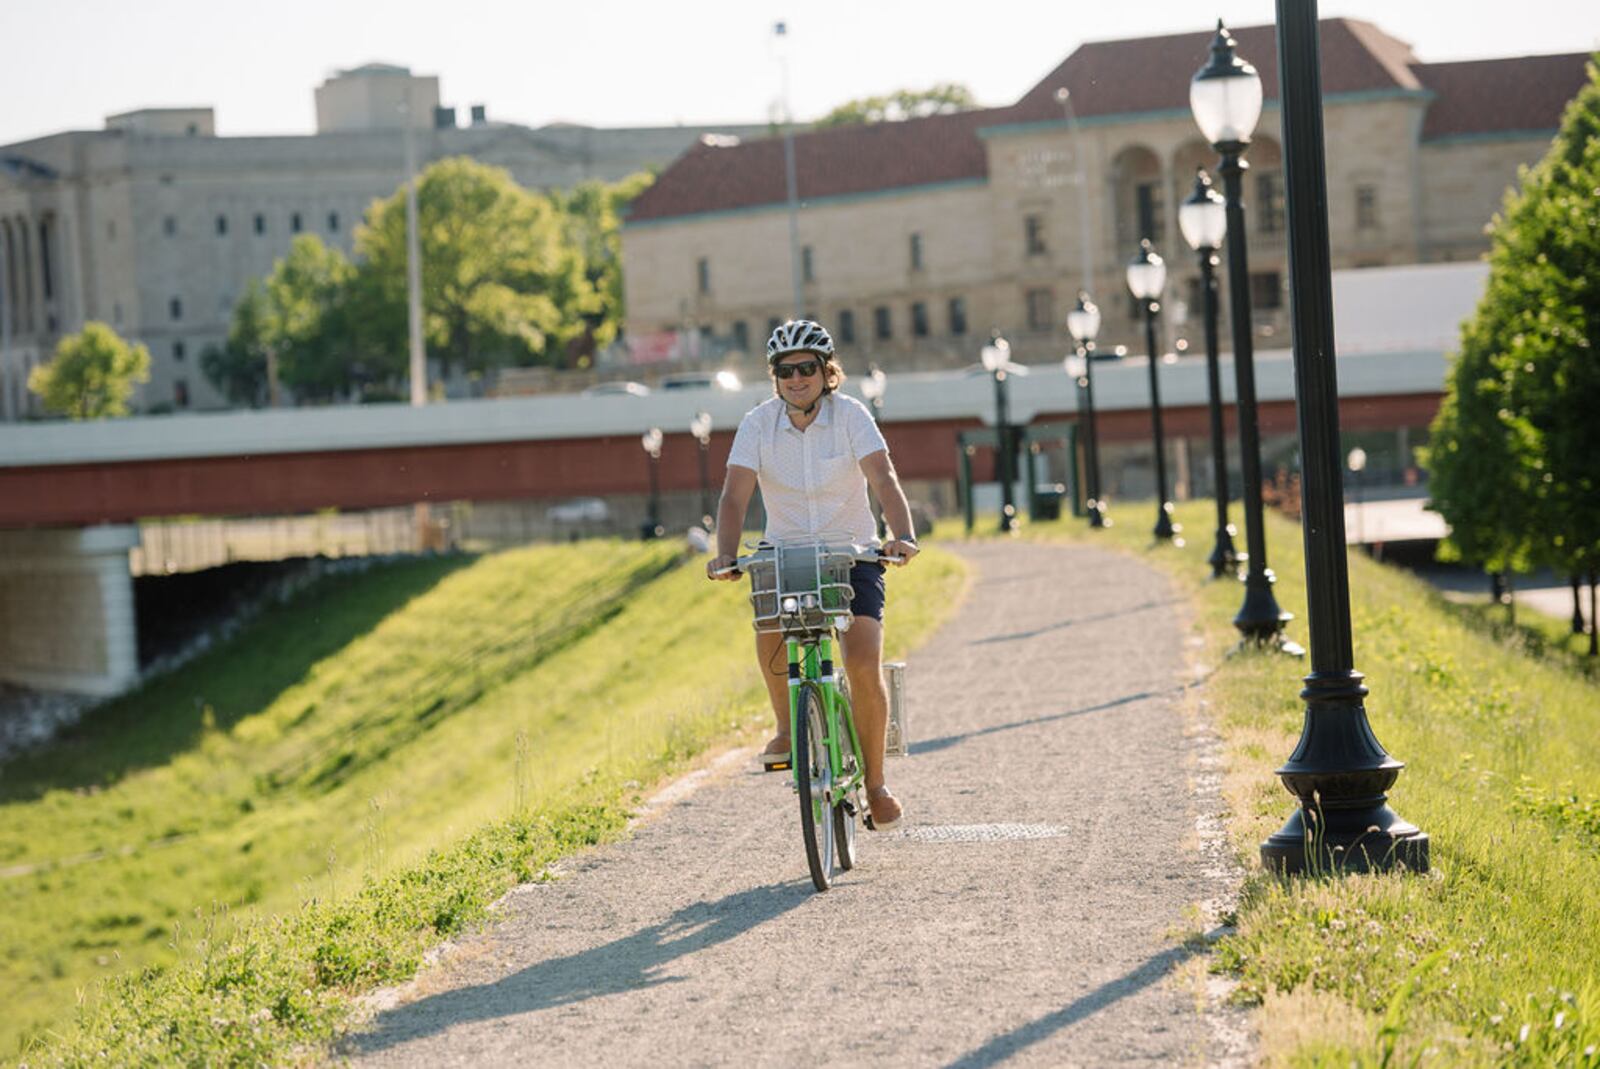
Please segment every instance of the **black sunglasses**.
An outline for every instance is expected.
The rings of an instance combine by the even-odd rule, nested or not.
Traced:
[[[788,379],[796,375],[808,378],[818,373],[821,367],[820,361],[809,360],[793,363],[781,363],[774,366],[774,375],[780,379]]]

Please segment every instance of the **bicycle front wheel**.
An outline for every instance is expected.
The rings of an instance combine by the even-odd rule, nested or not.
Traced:
[[[814,886],[820,892],[830,888],[835,859],[836,828],[831,805],[832,772],[825,742],[826,734],[825,711],[820,689],[810,682],[801,686],[797,698],[796,722],[792,740],[794,765],[801,814],[801,825],[808,865]]]

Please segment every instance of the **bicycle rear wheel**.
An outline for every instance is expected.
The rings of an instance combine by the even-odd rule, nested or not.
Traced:
[[[814,886],[819,891],[829,890],[836,856],[836,824],[828,799],[832,784],[831,768],[824,740],[826,731],[824,707],[821,692],[814,684],[806,683],[798,690],[795,732],[792,739],[793,758],[801,815],[801,825],[808,865]]]

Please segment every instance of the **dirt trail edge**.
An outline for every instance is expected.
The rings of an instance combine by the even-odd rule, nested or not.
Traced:
[[[384,994],[364,1031],[348,1038],[337,1054],[363,1066],[786,1065],[807,1061],[851,1065],[1245,1065],[1250,1050],[1240,1014],[1223,1008],[1200,967],[1204,941],[1184,937],[1214,930],[1238,883],[1220,833],[1215,740],[1190,714],[1195,669],[1186,662],[1187,609],[1163,576],[1133,558],[1089,547],[990,542],[955,547],[974,566],[974,585],[960,610],[908,663],[912,757],[890,761],[889,781],[908,808],[902,832],[860,835],[860,864],[822,895],[810,889],[788,777],[754,772],[753,750],[699,775],[696,790],[678,790],[626,840],[579,857],[557,881],[520,887],[502,902],[493,927],[456,945],[412,983]]]

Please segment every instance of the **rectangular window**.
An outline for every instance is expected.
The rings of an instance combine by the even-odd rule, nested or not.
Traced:
[[[807,283],[814,282],[814,272],[813,251],[811,246],[804,246],[801,251],[802,255],[802,263],[801,268],[802,280]]]
[[[1029,289],[1026,294],[1027,315],[1029,329],[1036,331],[1049,331],[1053,326],[1053,292],[1047,288]]]
[[[960,297],[954,297],[948,301],[949,333],[953,336],[963,336],[967,331],[968,327],[966,309],[964,299]]]
[[[180,297],[172,297],[169,301],[169,315],[172,320],[181,320],[182,316],[182,302]]]
[[[175,216],[169,215],[164,217],[163,224],[163,229],[165,236],[171,237],[176,236],[178,229],[178,222]]]
[[[874,310],[874,323],[875,335],[878,340],[889,340],[892,336],[892,325],[890,309],[886,306],[877,306]]]
[[[174,383],[174,406],[181,409],[189,407],[190,401],[189,391],[186,379],[177,379]]]
[[[1267,233],[1279,233],[1285,229],[1284,200],[1280,175],[1263,173],[1257,176],[1257,196],[1258,204],[1257,217],[1261,231]]]
[[[106,234],[108,242],[115,241],[117,234],[115,220],[109,220],[106,225]]]
[[[1154,181],[1138,184],[1135,190],[1136,196],[1136,214],[1139,238],[1160,242],[1163,221],[1161,212],[1160,185]]]
[[[839,312],[837,321],[839,341],[844,344],[853,344],[855,340],[854,311],[846,309]]]
[[[172,356],[175,361],[183,361],[186,357],[186,352],[185,343],[181,340],[175,340],[172,345]]]
[[[749,335],[747,322],[740,320],[732,324],[731,332],[734,347],[741,352],[749,352]]]
[[[910,270],[919,272],[924,266],[922,237],[920,233],[911,233],[909,240]]]
[[[302,215],[298,211],[291,214],[291,233],[301,233],[303,225]]]
[[[1250,292],[1253,309],[1257,311],[1267,311],[1280,309],[1283,304],[1281,277],[1278,272],[1251,273],[1250,280]]]
[[[930,331],[928,311],[926,303],[921,301],[912,303],[911,310],[912,333],[916,337],[927,337]]]
[[[1185,284],[1189,317],[1203,325],[1205,314],[1205,294],[1202,277],[1197,276],[1186,278]]]
[[[259,235],[266,233],[266,220],[264,214],[260,213],[256,213],[253,220],[254,226],[254,232]]]
[[[1356,186],[1356,227],[1361,230],[1378,229],[1380,225],[1378,211],[1378,192],[1376,187],[1371,185]]]
[[[711,290],[710,270],[708,258],[702,257],[696,261],[697,292],[702,295],[709,294]]]
[[[225,236],[228,232],[228,219],[226,215],[218,214],[215,220],[215,233],[219,236]]]
[[[1044,235],[1044,221],[1042,215],[1030,214],[1025,217],[1025,243],[1026,251],[1029,256],[1042,255],[1047,251]]]
[[[329,232],[338,232],[340,228],[340,217],[338,211],[329,211],[327,218],[327,228]]]

